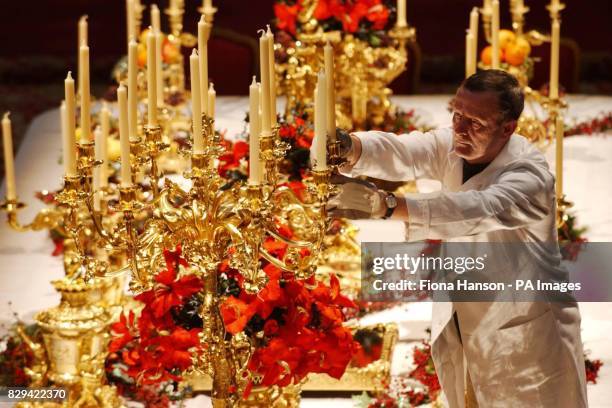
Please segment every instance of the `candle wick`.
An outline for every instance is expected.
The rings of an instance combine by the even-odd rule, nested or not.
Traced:
[[[263,29],[261,29],[257,31],[257,34],[259,34],[263,37],[266,33],[267,32]]]

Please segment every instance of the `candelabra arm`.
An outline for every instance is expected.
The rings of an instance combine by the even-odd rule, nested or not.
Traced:
[[[7,220],[10,227],[14,230],[20,232],[46,230],[51,230],[58,227],[62,218],[62,214],[58,210],[46,208],[42,209],[34,218],[30,223],[24,224],[20,223],[18,219],[18,212],[26,206],[20,202],[16,200],[7,200],[0,205],[0,209],[7,212]]]
[[[269,227],[266,230],[267,233],[275,239],[280,241],[286,244],[294,247],[307,248],[312,247],[312,242],[294,240],[284,237],[277,232],[273,229]]]
[[[126,249],[125,243],[120,241],[120,239],[107,231],[104,227],[102,223],[102,213],[93,209],[93,206],[91,200],[86,200],[86,203],[91,220],[95,230],[99,237],[102,238],[105,243],[117,249]]]

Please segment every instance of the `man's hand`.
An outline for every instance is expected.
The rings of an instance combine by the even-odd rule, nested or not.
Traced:
[[[333,175],[331,181],[339,187],[339,193],[328,201],[326,208],[330,216],[338,218],[361,219],[382,218],[386,211],[385,199],[386,193],[377,189],[375,185],[369,182],[340,175]]]

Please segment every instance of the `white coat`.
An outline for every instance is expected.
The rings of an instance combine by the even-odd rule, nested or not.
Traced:
[[[531,259],[513,260],[503,253],[489,255],[487,270],[495,269],[494,262],[507,271],[507,264],[549,265],[551,273],[562,271],[557,239],[554,179],[542,154],[524,137],[514,134],[495,159],[480,173],[462,183],[463,162],[453,151],[453,132],[450,127],[425,133],[415,132],[399,135],[375,131],[354,133],[362,142],[362,153],[357,163],[346,172],[352,176],[363,175],[391,181],[407,181],[413,177],[440,180],[443,190],[434,195],[411,194],[405,197],[409,214],[406,230],[407,241],[435,239],[478,242],[527,243],[536,250],[524,251]],[[580,316],[577,304],[571,296],[567,302],[511,302],[467,303],[435,302],[433,306],[432,333],[432,355],[443,390],[451,407],[464,407],[465,369],[468,370],[479,407],[533,407],[578,408],[587,406],[585,368],[580,332]],[[461,333],[461,343],[452,316],[456,311]]]

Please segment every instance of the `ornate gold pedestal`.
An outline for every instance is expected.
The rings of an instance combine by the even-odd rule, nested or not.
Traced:
[[[74,280],[65,278],[51,282],[61,295],[61,300],[58,306],[39,313],[34,317],[41,330],[44,346],[36,343],[25,335],[23,330],[18,331],[34,353],[36,360],[28,372],[35,386],[54,386],[66,388],[69,395],[66,404],[72,407],[121,407],[123,404],[114,387],[106,385],[104,365],[108,340],[108,327],[116,319],[119,307],[102,307],[101,297],[106,284],[97,279],[85,284],[82,280]],[[39,403],[25,405],[39,406]]]

